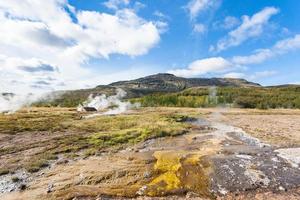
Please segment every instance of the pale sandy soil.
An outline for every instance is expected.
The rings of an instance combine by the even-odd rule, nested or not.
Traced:
[[[251,135],[260,139],[265,142],[277,147],[300,147],[300,110],[268,110],[264,111],[258,110],[252,110],[230,109],[231,110],[223,109],[218,110],[211,110],[219,112],[223,114],[221,120],[231,125],[236,126],[241,128]]]

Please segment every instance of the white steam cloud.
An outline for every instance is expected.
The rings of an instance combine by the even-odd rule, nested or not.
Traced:
[[[214,104],[218,104],[217,89],[217,87],[215,86],[213,86],[209,88],[209,102]]]
[[[33,103],[41,101],[51,101],[60,97],[64,92],[46,92],[48,93],[42,92],[38,92],[40,93],[19,94],[9,93],[0,93],[0,113],[12,114],[13,113],[23,108],[24,107],[28,107],[32,105]]]
[[[86,110],[86,108],[93,108],[99,112],[102,112],[86,116],[85,118],[89,118],[102,115],[115,115],[123,113],[130,109],[137,108],[141,105],[137,103],[133,104],[127,101],[122,101],[122,100],[126,95],[127,93],[123,90],[119,88],[117,90],[117,94],[112,96],[108,96],[108,97],[104,94],[97,96],[93,97],[93,95],[90,95],[87,100],[83,104],[78,106],[77,111],[82,112]]]
[[[0,113],[9,113],[7,114],[13,113],[18,110],[25,106],[28,106],[38,99],[40,96],[32,94],[23,95],[19,95],[10,93],[3,93],[5,94],[0,94]]]

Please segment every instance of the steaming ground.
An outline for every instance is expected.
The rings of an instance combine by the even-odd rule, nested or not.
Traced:
[[[0,113],[4,113],[9,114],[13,113],[25,107],[29,107],[34,103],[38,101],[49,100],[47,101],[52,100],[59,97],[59,96],[63,94],[63,92],[55,92],[57,93],[41,91],[43,92],[29,93],[24,94],[4,93],[0,93]]]
[[[77,107],[77,111],[82,112],[86,111],[84,110],[86,109],[91,108],[98,112],[99,113],[94,113],[90,115],[85,116],[85,118],[90,118],[103,115],[117,115],[126,112],[127,110],[139,108],[140,104],[139,103],[135,103],[133,104],[127,101],[125,101],[121,100],[128,94],[122,89],[118,88],[116,90],[116,95],[108,96],[104,94],[96,96],[90,95],[87,100]]]
[[[35,95],[27,94],[29,95],[19,95],[8,93],[4,94],[0,94],[0,113],[12,113],[18,110],[24,106],[29,105],[38,99],[39,98]]]
[[[4,199],[72,199],[121,198],[130,198],[147,199],[154,196],[165,196],[163,199],[299,199],[300,185],[299,153],[300,141],[300,110],[274,110],[268,111],[229,109],[196,109],[174,108],[141,108],[137,110],[132,110],[116,116],[98,116],[88,119],[80,119],[80,114],[73,110],[57,109],[48,114],[52,110],[47,110],[47,122],[55,121],[55,117],[65,115],[52,124],[61,124],[53,131],[46,130],[41,117],[46,116],[43,110],[34,109],[32,113],[17,113],[7,116],[0,116],[2,124],[17,115],[21,118],[34,121],[40,123],[40,131],[26,128],[22,131],[15,126],[21,123],[6,123],[10,131],[1,130],[0,138],[2,169],[5,163],[9,163],[13,166],[18,163],[16,173],[0,176],[0,191],[4,192],[0,197]],[[62,150],[56,152],[57,157],[47,167],[31,173],[22,171],[23,159],[44,150],[44,146],[50,146],[72,136],[79,138],[71,141],[72,147],[80,145],[79,152],[69,148],[67,141],[63,142],[64,146],[53,146],[53,148]],[[103,145],[99,152],[86,154],[82,135],[92,134],[87,140],[89,144],[94,144],[93,148]],[[143,138],[146,133],[151,135],[148,139],[134,142],[134,138]],[[20,176],[20,181],[15,182],[11,181],[13,176]],[[26,184],[26,190],[18,191],[22,184]],[[70,152],[76,152],[77,156],[71,156]],[[113,146],[117,142],[122,142],[121,145]],[[12,144],[19,145],[16,149]],[[151,134],[156,132],[156,138]],[[108,97],[103,98],[106,102]]]

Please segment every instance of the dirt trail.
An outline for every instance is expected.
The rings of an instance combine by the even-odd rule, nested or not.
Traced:
[[[194,129],[188,134],[176,137],[153,139],[116,153],[103,155],[54,166],[37,175],[32,180],[24,192],[15,192],[2,195],[1,199],[71,199],[75,198],[90,199],[103,196],[137,198],[143,199],[147,197],[174,195],[169,197],[170,199],[191,198],[230,198],[236,193],[246,198],[253,199],[253,194],[261,192],[283,192],[287,190],[297,190],[300,186],[299,155],[292,156],[284,156],[287,150],[277,150],[270,146],[249,135],[241,129],[220,122],[222,117],[219,113],[215,113],[206,120],[200,119],[194,123]],[[290,194],[278,194],[278,198],[285,197]],[[295,198],[300,198],[299,193],[295,192]]]

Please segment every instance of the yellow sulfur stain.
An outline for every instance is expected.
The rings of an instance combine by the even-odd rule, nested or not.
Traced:
[[[180,187],[180,180],[177,176],[175,172],[170,171],[168,172],[167,172],[154,179],[150,184],[150,185],[154,185],[158,184],[158,185],[163,182],[166,184],[164,185],[162,185],[161,189],[165,189],[165,191],[168,191],[176,189]]]
[[[153,155],[157,160],[157,161],[154,167],[156,170],[165,171],[176,171],[181,167],[180,160],[184,152],[165,151],[158,151],[153,154]]]
[[[160,151],[156,151],[153,156],[157,159],[157,161],[154,167],[155,170],[161,173],[160,175],[151,181],[148,185],[151,188],[156,188],[153,190],[155,191],[151,190],[148,191],[148,195],[153,196],[157,195],[158,193],[160,194],[167,193],[176,189],[180,188],[180,179],[177,175],[177,173],[181,167],[181,165],[180,160],[184,153],[182,152]]]
[[[161,151],[157,151],[152,155],[156,158],[156,162],[154,166],[154,171],[158,174],[151,182],[147,184],[147,189],[145,193],[150,196],[160,196],[175,193],[187,191],[191,191],[210,198],[209,186],[210,188],[210,182],[209,175],[212,170],[211,164],[205,157],[215,154],[220,150],[219,143],[220,141],[212,139],[201,144],[201,146],[193,151],[175,150]]]

